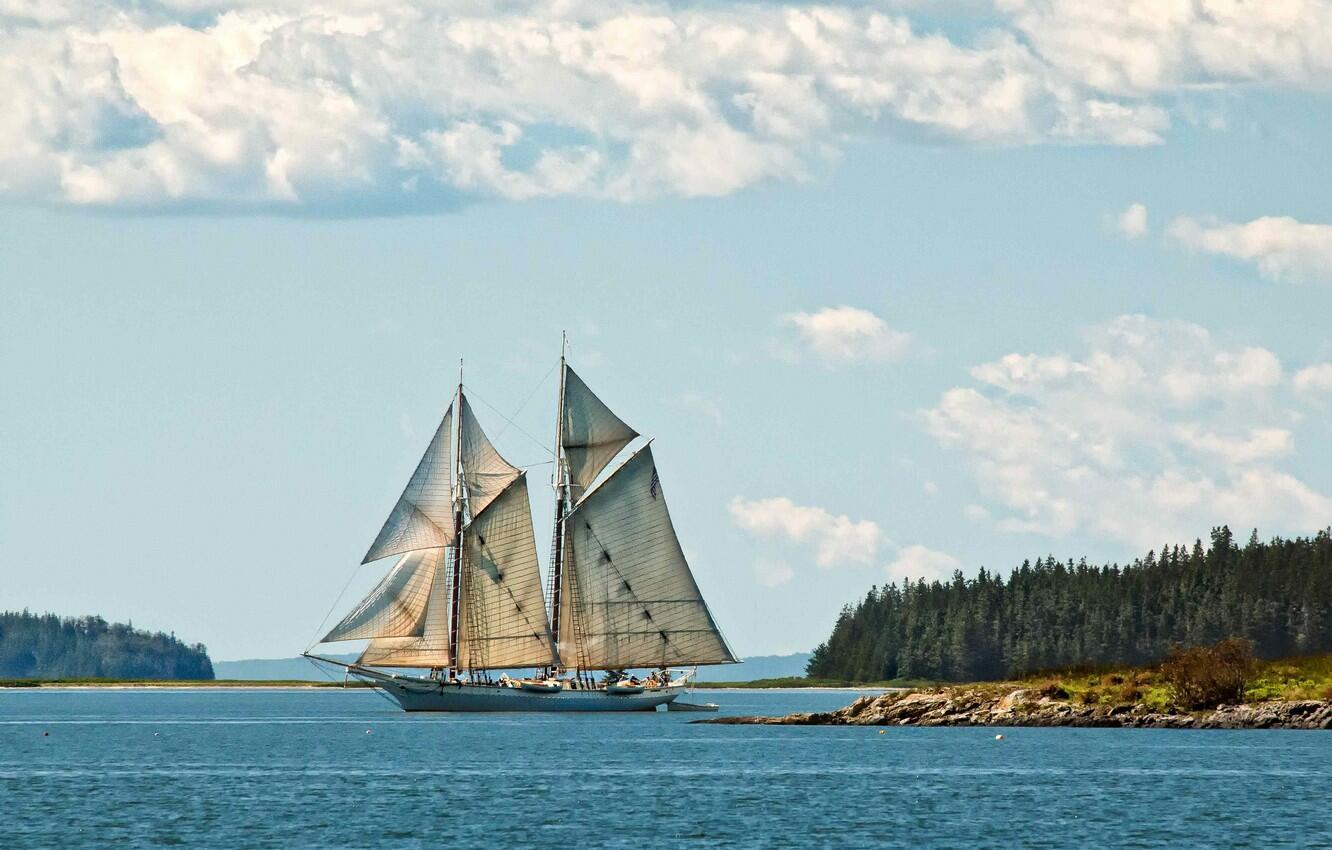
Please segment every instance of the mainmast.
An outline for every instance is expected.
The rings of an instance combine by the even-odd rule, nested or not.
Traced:
[[[452,670],[457,671],[461,666],[458,659],[463,548],[464,471],[462,461],[462,424],[460,420],[456,432],[455,452],[454,450],[456,491],[454,505],[454,544],[451,577],[451,592],[449,638],[449,661]],[[462,362],[460,358],[459,371],[459,381],[454,408],[462,412]]]
[[[562,586],[564,520],[567,512],[569,491],[562,447],[567,334],[562,332],[561,356],[559,369],[560,379],[559,402],[557,406],[557,417],[555,441],[556,453],[552,483],[556,493],[556,509],[554,522],[551,582],[551,615],[550,619],[553,645],[558,658],[560,645]]]

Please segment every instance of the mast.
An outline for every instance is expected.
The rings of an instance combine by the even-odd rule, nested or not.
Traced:
[[[562,441],[562,432],[564,413],[564,400],[567,334],[562,332],[560,367],[560,386],[555,439],[556,453],[552,482],[557,496],[553,534],[551,612],[552,643],[559,657],[562,584],[564,520],[568,505],[568,489],[563,460]]]
[[[464,486],[462,459],[462,429],[460,421],[456,430],[455,461],[457,488],[454,509],[454,547],[452,569],[449,638],[449,659],[452,670],[457,671],[460,667],[458,656],[462,570]],[[459,371],[459,381],[456,398],[456,410],[462,411],[462,362],[460,358]]]

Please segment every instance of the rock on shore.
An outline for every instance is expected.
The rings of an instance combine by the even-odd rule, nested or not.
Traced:
[[[1200,729],[1332,729],[1332,702],[1316,700],[1267,702],[1220,707],[1211,711],[1195,713],[1158,713],[1143,705],[1075,705],[1024,688],[1006,691],[952,688],[948,689],[858,697],[851,705],[833,712],[792,714],[782,717],[743,716],[714,718],[695,722],[725,724],[788,725],[1108,727]]]

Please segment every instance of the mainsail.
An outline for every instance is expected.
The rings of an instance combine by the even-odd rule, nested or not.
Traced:
[[[560,441],[568,469],[570,490],[574,499],[578,499],[604,468],[638,433],[625,423],[594,394],[571,368],[566,367],[564,373],[563,407],[561,412]]]
[[[407,485],[374,542],[362,560],[363,564],[388,556],[421,549],[447,546],[453,543],[454,508],[451,473],[452,406],[450,406]]]
[[[565,519],[565,565],[561,620],[574,626],[561,634],[559,651],[566,664],[577,663],[579,667],[623,670],[633,667],[727,663],[737,660],[722,636],[697,587],[673,528],[650,447],[644,447],[586,496]]]
[[[528,666],[549,666],[558,664],[546,616],[526,478],[520,474],[504,491],[496,495],[466,529],[463,545],[466,605],[459,640],[458,659],[473,668],[498,668]]]

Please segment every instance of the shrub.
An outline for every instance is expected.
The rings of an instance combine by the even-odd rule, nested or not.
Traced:
[[[1176,704],[1187,709],[1213,708],[1223,703],[1243,701],[1246,686],[1254,671],[1253,642],[1237,638],[1231,638],[1211,646],[1172,649],[1160,668],[1162,678],[1169,686]]]
[[[1120,688],[1118,694],[1118,698],[1121,703],[1137,703],[1142,699],[1144,692],[1140,687],[1132,683],[1125,683]]]
[[[1065,687],[1057,681],[1052,680],[1045,683],[1038,689],[1038,693],[1042,696],[1060,700],[1065,700],[1069,698],[1069,693]]]
[[[1094,688],[1090,688],[1078,694],[1079,701],[1084,705],[1095,705],[1100,703],[1101,699],[1101,694]]]

